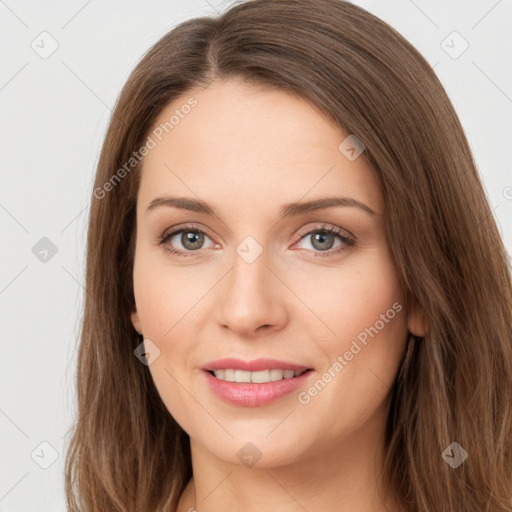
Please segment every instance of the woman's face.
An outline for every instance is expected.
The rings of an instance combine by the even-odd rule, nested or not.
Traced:
[[[288,93],[265,90],[234,80],[215,82],[205,89],[194,89],[169,105],[159,117],[148,140],[137,203],[137,236],[133,278],[136,306],[131,319],[136,330],[144,334],[151,375],[166,408],[197,445],[223,462],[250,465],[249,460],[268,467],[287,464],[346,446],[365,432],[381,433],[387,412],[385,400],[394,381],[409,330],[415,332],[415,317],[407,311],[384,231],[384,200],[377,181],[364,156],[342,130],[309,103]],[[286,207],[291,203],[303,204],[337,197],[328,208]],[[296,378],[280,371],[285,364],[309,370]],[[262,358],[279,360],[252,367],[242,364]],[[162,202],[149,208],[154,200],[173,196],[182,202]],[[217,377],[204,369],[228,368]],[[222,364],[210,362],[227,358],[239,359]]]

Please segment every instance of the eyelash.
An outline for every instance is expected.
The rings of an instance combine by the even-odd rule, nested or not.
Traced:
[[[328,257],[336,255],[349,248],[355,247],[356,243],[355,239],[343,235],[341,229],[327,225],[322,226],[300,234],[298,241],[307,236],[316,233],[336,235],[347,247],[341,246],[335,249],[331,249],[324,251],[312,251],[315,253],[315,257]],[[158,245],[163,245],[174,236],[179,233],[188,231],[196,233],[200,233],[207,235],[203,230],[192,224],[187,224],[169,232],[165,232],[158,240]],[[176,255],[186,257],[193,256],[200,250],[192,251],[184,251],[164,246],[164,249],[169,253]]]

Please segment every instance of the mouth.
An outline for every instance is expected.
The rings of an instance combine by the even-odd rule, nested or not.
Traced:
[[[223,369],[209,370],[204,370],[217,379],[222,381],[236,383],[243,383],[262,384],[272,382],[276,382],[284,380],[297,378],[306,373],[313,371],[311,368],[304,368],[299,370],[287,369],[278,369],[276,368],[257,371],[249,371],[231,368],[221,368]]]
[[[244,360],[237,358],[224,358],[207,363],[201,369],[210,390],[218,397],[224,401],[236,406],[250,407],[265,406],[292,393],[309,382],[314,377],[315,369],[308,366],[288,361],[268,358],[260,358],[252,360]]]
[[[259,359],[251,361],[243,361],[239,359],[225,359],[213,361],[201,369],[209,389],[212,393],[225,402],[238,407],[261,407],[269,405],[276,401],[291,395],[300,388],[307,385],[314,377],[316,373],[314,369],[289,362],[272,359]]]

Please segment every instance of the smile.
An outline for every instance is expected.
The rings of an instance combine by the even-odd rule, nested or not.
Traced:
[[[247,371],[235,369],[219,369],[211,371],[211,372],[216,378],[227,382],[246,383],[264,383],[280,381],[284,379],[289,379],[300,376],[307,371],[306,369],[300,370],[269,369],[258,371]]]
[[[305,385],[317,372],[311,369],[293,370],[270,369],[251,372],[242,370],[230,369],[220,370],[202,370],[202,374],[206,379],[207,386],[214,396],[231,405],[246,407],[259,407],[268,405],[288,395]],[[215,373],[219,374],[218,378]]]

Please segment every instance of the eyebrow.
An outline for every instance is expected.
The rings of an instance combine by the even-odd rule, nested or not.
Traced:
[[[279,219],[290,216],[296,216],[312,212],[323,209],[339,206],[357,208],[372,216],[378,215],[375,211],[365,204],[353,198],[347,197],[327,197],[303,202],[293,202],[282,205],[279,211]],[[219,217],[221,216],[218,211],[207,203],[201,200],[192,198],[168,196],[162,196],[154,198],[146,209],[146,213],[162,206],[172,207]]]

